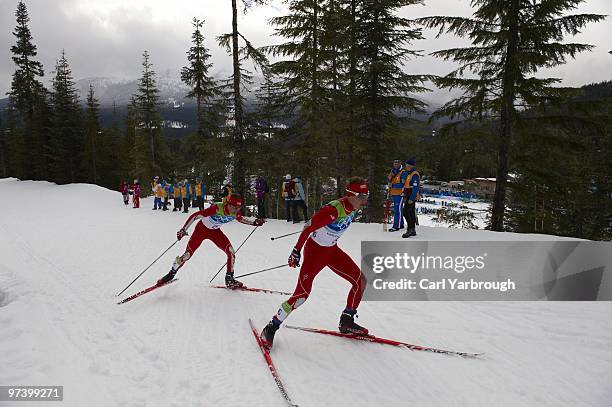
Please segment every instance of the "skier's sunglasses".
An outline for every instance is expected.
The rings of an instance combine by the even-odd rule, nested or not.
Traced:
[[[367,201],[369,198],[369,193],[357,193],[352,191],[346,190],[350,193],[354,196],[355,196],[362,201]]]

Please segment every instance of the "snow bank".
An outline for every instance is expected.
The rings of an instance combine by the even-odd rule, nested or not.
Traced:
[[[210,289],[207,282],[225,261],[223,255],[207,241],[179,274],[180,282],[118,307],[114,295],[171,244],[186,215],[170,212],[151,211],[152,200],[143,198],[140,209],[124,208],[120,193],[85,184],[59,186],[44,182],[20,182],[12,178],[0,180],[3,203],[0,217],[0,385],[63,385],[65,401],[44,406],[280,406],[284,405],[246,323],[249,316],[262,328],[285,297]],[[272,356],[293,400],[301,406],[569,406],[611,406],[612,398],[612,336],[610,303],[459,302],[363,302],[358,322],[379,335],[413,343],[465,351],[487,352],[480,361],[423,353],[282,329],[278,332]],[[329,271],[318,275],[311,298],[289,318],[290,324],[335,329],[349,285]],[[285,263],[296,236],[270,241],[269,237],[298,230],[297,225],[272,220],[254,234],[237,255],[237,274]],[[550,236],[524,235],[420,226],[418,240],[549,240]],[[362,240],[396,240],[399,234],[383,233],[380,225],[354,224],[339,243],[357,260]],[[283,268],[243,279],[247,285],[286,291],[294,289],[297,273],[294,269]],[[183,252],[186,240],[180,242],[125,293],[140,290],[167,272],[175,256]],[[236,248],[252,229],[235,222],[223,228]],[[19,406],[43,404],[19,402]],[[18,405],[1,401],[0,406]]]

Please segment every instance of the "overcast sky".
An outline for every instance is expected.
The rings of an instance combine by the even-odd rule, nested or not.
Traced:
[[[57,59],[64,48],[75,79],[91,77],[113,77],[123,79],[137,79],[141,72],[142,52],[148,49],[155,71],[162,72],[167,70],[178,72],[186,63],[185,53],[188,48],[192,29],[191,21],[194,16],[205,20],[204,33],[213,58],[213,72],[229,72],[232,60],[214,41],[215,36],[231,31],[231,0],[181,0],[173,2],[168,0],[26,0],[34,43],[38,48],[38,60],[43,63],[45,70],[45,82],[49,80]],[[593,52],[583,53],[563,66],[543,72],[539,76],[553,76],[562,78],[564,86],[575,86],[593,82],[612,79],[612,55],[607,53],[612,47],[612,17],[603,22],[589,25],[583,33],[568,41],[589,43],[597,46]],[[279,43],[280,39],[273,36],[273,28],[266,23],[270,17],[283,15],[287,8],[281,0],[272,0],[268,6],[259,6],[240,16],[239,30],[257,46]],[[15,11],[19,0],[0,0],[0,95],[1,99],[9,89],[14,67],[9,49],[14,43]],[[426,0],[426,5],[411,6],[400,11],[403,16],[418,17],[433,15],[471,15],[469,0]],[[445,74],[453,67],[449,64],[427,56],[406,64],[406,70],[415,73]],[[450,46],[464,45],[464,40],[446,36],[435,39],[435,32],[425,31],[426,40],[415,42],[414,48],[429,52]],[[612,15],[612,0],[588,0],[575,12],[591,12]]]

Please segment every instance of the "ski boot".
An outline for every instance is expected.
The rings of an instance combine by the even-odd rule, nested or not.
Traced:
[[[340,333],[347,334],[351,334],[364,336],[368,335],[368,329],[365,328],[359,325],[354,322],[354,314],[344,311],[341,315],[339,325],[339,329]]]
[[[414,228],[410,229],[408,229],[402,236],[402,238],[408,238],[416,235],[416,232]]]
[[[167,283],[172,280],[175,276],[176,275],[176,271],[173,269],[171,269],[168,273],[157,281],[157,286],[161,286]]]
[[[260,334],[260,338],[264,347],[268,350],[272,349],[275,333],[279,329],[280,325],[275,324],[272,319],[264,328]]]
[[[232,289],[236,289],[243,288],[244,284],[241,282],[235,279],[233,273],[227,273],[225,277],[225,283],[226,287]]]

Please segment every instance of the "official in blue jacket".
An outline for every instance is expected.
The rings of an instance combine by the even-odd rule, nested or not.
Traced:
[[[407,223],[407,231],[402,236],[404,239],[416,235],[415,225],[416,227],[416,202],[420,197],[420,175],[416,168],[416,158],[409,158],[404,165],[407,173],[406,180],[404,184],[403,194],[404,194],[403,214]]]

